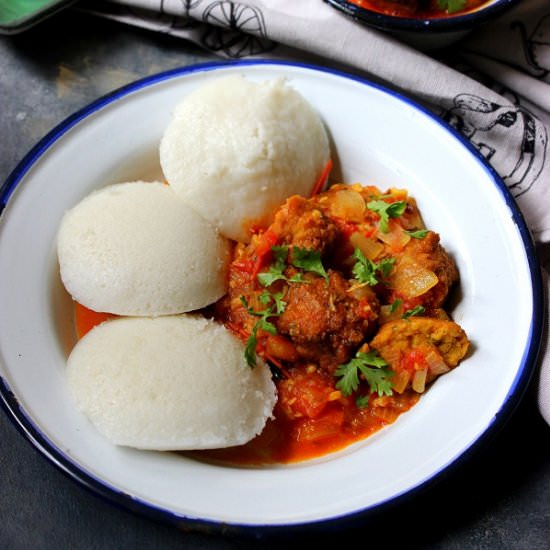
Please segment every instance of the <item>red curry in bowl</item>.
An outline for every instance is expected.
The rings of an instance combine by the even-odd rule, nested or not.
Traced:
[[[483,5],[488,3],[488,0],[348,0],[350,4],[353,4],[361,8],[369,10],[386,15],[406,18],[433,19],[442,18],[459,15],[473,11]]]
[[[261,435],[242,447],[192,452],[196,457],[244,465],[295,462],[322,456],[363,439],[395,421],[404,412],[410,409],[434,380],[457,366],[467,353],[470,342],[461,327],[452,320],[444,308],[450,291],[459,279],[458,267],[440,243],[439,235],[425,228],[416,202],[405,190],[393,189],[383,192],[372,186],[334,184],[328,191],[308,197],[291,196],[278,210],[270,227],[255,230],[249,243],[235,243],[229,270],[228,293],[204,314],[214,317],[243,341],[245,357],[250,368],[259,368],[257,357],[261,357],[272,370],[279,395],[274,414]],[[77,305],[76,319],[79,336],[107,317]]]

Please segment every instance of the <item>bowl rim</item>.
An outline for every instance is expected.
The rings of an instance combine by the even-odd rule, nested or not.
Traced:
[[[304,532],[323,532],[339,530],[343,527],[353,527],[373,515],[403,504],[432,487],[435,483],[462,466],[497,434],[524,396],[536,367],[542,339],[544,320],[544,289],[536,247],[524,218],[512,195],[501,178],[466,138],[435,114],[408,97],[362,77],[339,70],[313,64],[272,60],[232,60],[194,64],[157,73],[132,82],[101,97],[64,119],[31,148],[0,187],[0,222],[10,197],[30,169],[55,142],[78,123],[104,107],[132,93],[160,82],[196,73],[206,72],[226,67],[264,66],[288,67],[332,75],[354,81],[390,95],[426,115],[457,138],[481,164],[498,190],[509,209],[511,217],[518,230],[526,255],[533,297],[533,313],[528,337],[522,359],[505,399],[491,422],[479,436],[449,463],[418,484],[377,504],[338,516],[292,524],[223,523],[213,520],[185,516],[135,497],[84,471],[60,449],[55,445],[26,412],[4,377],[0,375],[0,404],[20,432],[37,450],[71,479],[93,494],[118,507],[161,522],[212,534],[233,534],[256,537]]]
[[[470,12],[442,18],[424,19],[391,16],[358,6],[347,0],[323,0],[328,4],[350,16],[355,20],[382,30],[391,31],[404,31],[416,33],[434,34],[468,30],[500,15],[515,5],[520,0],[497,0],[491,4]]]

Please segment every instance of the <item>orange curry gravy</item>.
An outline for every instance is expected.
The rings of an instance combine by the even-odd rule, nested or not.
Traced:
[[[391,16],[426,19],[443,18],[457,15],[469,12],[488,2],[488,0],[465,0],[457,2],[440,3],[438,0],[349,0],[349,2],[363,8]]]
[[[339,184],[308,199],[298,196],[290,197],[275,214],[273,223],[267,228],[256,231],[248,244],[236,244],[229,272],[229,291],[216,305],[213,315],[250,347],[253,336],[253,349],[272,369],[278,392],[274,416],[260,436],[242,447],[201,452],[200,457],[241,464],[286,463],[318,457],[343,448],[368,436],[395,421],[400,414],[410,409],[431,381],[456,366],[467,350],[468,342],[463,330],[450,320],[443,307],[450,289],[459,278],[456,266],[439,242],[438,234],[426,230],[415,202],[404,190],[392,189],[382,193],[378,188]],[[391,382],[389,392],[373,389],[360,373],[356,391],[344,392],[339,367],[355,359],[358,352],[375,354],[385,360]],[[374,266],[375,280],[365,283],[358,263]],[[321,271],[316,263],[303,260],[321,259]],[[270,325],[262,326],[262,311]]]
[[[415,201],[403,190],[391,189],[382,193],[378,188],[339,184],[309,198],[292,196],[278,209],[270,226],[253,232],[250,243],[235,243],[230,269],[227,294],[203,314],[214,317],[244,342],[250,368],[271,368],[279,395],[273,417],[260,435],[244,446],[190,453],[201,459],[244,465],[296,462],[326,455],[365,438],[393,422],[418,401],[420,395],[436,377],[455,367],[468,351],[468,339],[462,330],[443,310],[449,291],[458,279],[457,267],[440,244],[438,234],[425,229]],[[342,385],[342,366],[368,355],[382,359],[388,385],[376,387],[359,371],[356,388]],[[77,330],[80,336],[107,317],[76,305]],[[268,366],[254,362],[260,357]]]

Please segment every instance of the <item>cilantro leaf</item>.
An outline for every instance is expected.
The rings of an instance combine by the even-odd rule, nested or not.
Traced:
[[[378,367],[376,368],[361,366],[360,369],[368,384],[372,392],[377,392],[379,396],[385,395],[390,396],[393,394],[391,381],[389,379],[393,374],[393,372],[387,368],[382,368]]]
[[[270,303],[272,299],[271,294],[267,291],[265,291],[260,294],[258,298],[260,302],[264,305],[266,305]],[[253,314],[262,316],[261,315],[265,312],[262,311],[258,312],[254,312]]]
[[[355,358],[346,363],[338,366],[335,372],[335,376],[340,378],[336,384],[336,388],[341,390],[344,396],[348,396],[358,389],[359,383],[359,373],[358,366],[359,360]]]
[[[352,269],[352,273],[357,280],[362,283],[366,283],[372,286],[376,285],[379,282],[375,275],[376,267],[374,262],[366,258],[359,248],[355,248],[353,255],[353,257],[356,261]]]
[[[343,395],[348,396],[358,389],[361,375],[367,383],[371,392],[376,392],[380,396],[393,394],[391,379],[393,372],[384,359],[379,356],[376,351],[370,351],[368,352],[358,352],[355,357],[345,364],[339,365],[335,372],[335,376],[341,377],[336,384],[336,388],[341,390]],[[359,400],[364,404],[364,399]]]
[[[403,314],[402,318],[404,319],[408,319],[413,316],[420,315],[422,315],[425,311],[425,307],[421,305],[418,305],[413,308],[408,310]]]
[[[262,286],[267,287],[274,283],[275,281],[282,280],[290,282],[308,283],[303,278],[302,274],[298,273],[289,278],[284,275],[284,271],[287,266],[288,247],[284,245],[276,245],[271,248],[274,255],[274,260],[270,265],[268,271],[260,273],[257,276],[258,280]]]
[[[275,310],[273,314],[273,315],[277,316],[281,315],[284,311],[286,307],[286,303],[282,299],[284,295],[282,292],[280,292],[271,295],[275,305]]]
[[[356,397],[356,406],[361,409],[367,407],[369,402],[369,395],[365,395],[361,396]]]
[[[379,282],[379,278],[376,276],[377,272],[381,274],[383,278],[388,277],[395,262],[395,258],[385,258],[377,263],[365,257],[359,248],[354,249],[353,257],[356,261],[352,269],[352,273],[357,281],[373,286]]]
[[[287,278],[287,281],[290,282],[294,282],[308,284],[311,282],[309,281],[304,279],[302,273],[296,273],[296,274],[289,278]]]
[[[380,217],[379,227],[383,233],[387,233],[389,229],[388,224],[390,218],[395,218],[400,216],[405,212],[407,205],[406,201],[398,201],[389,203],[383,200],[378,199],[367,202],[367,208],[377,213]]]
[[[258,324],[258,328],[273,335],[277,334],[277,330],[275,326],[272,322],[268,321],[264,318],[263,318],[256,324]]]
[[[253,328],[253,329],[246,342],[245,347],[244,355],[248,366],[252,368],[256,366],[256,355],[257,337],[258,323]]]
[[[308,283],[309,281],[303,279],[303,273],[298,273],[289,278],[283,274],[287,266],[288,254],[288,247],[284,245],[276,245],[271,247],[274,258],[267,271],[257,274],[258,280],[262,286],[267,287],[279,280],[302,283]],[[314,250],[297,247],[293,247],[290,264],[295,267],[303,270],[315,273],[328,280],[328,275],[322,264],[320,252]]]
[[[426,229],[419,229],[421,230],[407,231],[405,232],[413,238],[419,239],[422,239],[427,235],[429,231]]]
[[[261,329],[263,331],[273,335],[277,334],[276,326],[267,318],[278,316],[282,314],[286,307],[286,302],[282,301],[283,296],[283,292],[273,294],[267,291],[263,291],[258,298],[263,305],[269,306],[262,310],[256,311],[251,308],[245,296],[240,296],[240,300],[249,314],[260,318],[255,324],[246,342],[244,355],[248,365],[252,368],[256,365],[257,332]]]
[[[267,272],[258,273],[257,277],[261,285],[266,287],[271,285],[274,282],[281,279],[286,281],[286,278],[283,273],[286,267],[286,261],[289,248],[283,245],[279,246],[276,245],[271,247],[274,257],[274,261],[271,263]]]
[[[381,274],[383,278],[387,278],[390,274],[396,261],[395,258],[391,258],[387,257],[389,258],[384,258],[376,264],[377,266],[377,271]]]
[[[301,248],[294,246],[292,250],[292,258],[291,262],[294,267],[300,268],[317,274],[328,280],[328,275],[323,265],[322,264],[320,252],[316,250]]]
[[[403,301],[400,299],[398,298],[394,300],[390,307],[390,313],[395,313],[401,305]]]
[[[265,287],[269,286],[276,281],[282,279],[286,278],[280,273],[275,272],[271,270],[267,272],[258,273],[257,278],[261,285]]]
[[[250,307],[246,298],[244,295],[241,295],[239,299],[240,299],[240,301],[246,309],[248,313],[252,315],[256,315],[256,312]]]
[[[465,8],[467,3],[466,0],[438,0],[438,7],[443,10],[450,14],[455,13]]]

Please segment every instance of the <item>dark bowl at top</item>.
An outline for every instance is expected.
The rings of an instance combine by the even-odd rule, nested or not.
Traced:
[[[387,12],[378,11],[374,4],[383,5],[389,9],[393,3],[398,9],[400,4],[406,3],[398,0],[374,1],[371,6],[369,0],[358,1],[338,0],[324,0],[329,4],[350,16],[357,21],[371,27],[388,32],[407,43],[425,49],[443,47],[460,39],[479,25],[493,20],[517,3],[519,0],[489,0],[468,11],[459,11],[455,13],[444,13],[440,16],[419,15],[393,15]]]

